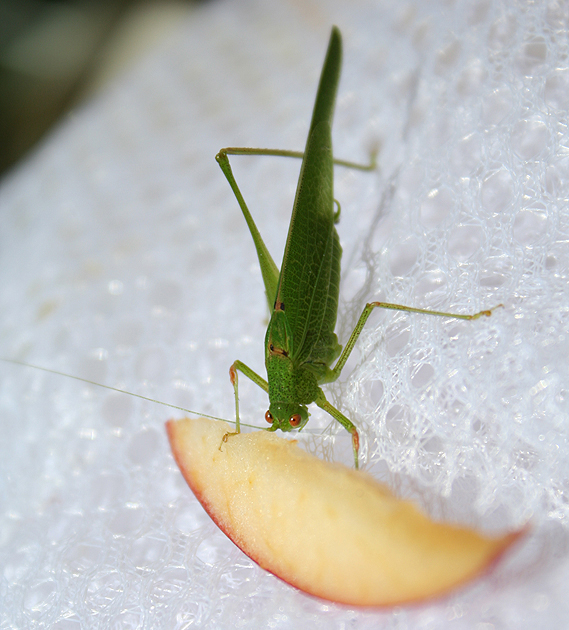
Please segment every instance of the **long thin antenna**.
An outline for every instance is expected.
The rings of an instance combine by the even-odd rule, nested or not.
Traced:
[[[22,361],[0,357],[0,361],[11,364],[34,369],[72,379],[109,390],[128,395],[153,403],[168,407],[194,415],[235,424],[235,420],[230,420],[195,411],[138,394],[125,390],[106,385],[67,373]],[[305,428],[302,433],[316,435],[324,435],[323,433],[319,433],[315,430]],[[259,426],[249,424],[241,422],[240,425],[259,430]]]
[[[17,360],[0,357],[0,360],[4,362],[34,369],[64,377],[70,378],[82,382],[109,390],[129,395],[150,402],[158,404],[195,415],[217,420],[235,423],[225,419],[187,409],[182,407],[160,401],[155,399],[131,392],[110,386],[99,383],[80,377],[56,370]],[[243,425],[255,428],[259,428],[252,425]]]

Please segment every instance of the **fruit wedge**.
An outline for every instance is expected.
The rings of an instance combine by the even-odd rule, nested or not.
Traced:
[[[299,448],[294,442],[264,431],[227,435],[232,429],[227,423],[199,418],[167,422],[167,430],[174,457],[184,477],[197,498],[220,529],[255,562],[293,586],[326,600],[357,606],[383,606],[417,601],[443,594],[483,571],[519,536],[520,532],[497,537],[488,537],[466,528],[433,521],[410,502],[398,498],[367,474],[340,465],[322,461]]]

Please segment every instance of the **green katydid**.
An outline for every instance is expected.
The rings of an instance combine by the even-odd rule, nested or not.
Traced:
[[[334,209],[333,182],[333,164],[365,170],[375,169],[374,160],[368,167],[333,159],[331,127],[342,58],[342,40],[338,28],[333,26],[319,84],[304,154],[291,151],[226,147],[217,154],[216,159],[229,183],[244,215],[256,248],[271,316],[265,339],[265,359],[267,381],[238,359],[229,369],[235,395],[236,431],[240,430],[238,387],[238,370],[268,393],[270,406],[264,417],[271,425],[268,431],[302,429],[309,419],[307,404],[314,403],[334,417],[352,436],[355,467],[358,468],[359,434],[353,422],[328,402],[320,386],[338,378],[371,312],[377,307],[472,320],[492,312],[487,309],[471,316],[419,309],[395,304],[372,302],[366,305],[343,351],[335,333],[339,292],[341,247],[335,226],[340,213]],[[266,247],[234,178],[228,159],[229,155],[273,155],[302,158],[302,162],[291,219],[280,272]],[[337,357],[334,367],[330,367]]]
[[[326,399],[320,385],[335,381],[339,376],[370,314],[376,307],[470,320],[490,315],[494,309],[485,310],[472,315],[467,315],[420,309],[391,303],[371,302],[365,306],[343,350],[334,331],[336,321],[339,290],[341,248],[335,226],[339,219],[339,206],[333,197],[333,165],[364,170],[375,170],[375,155],[368,166],[332,158],[331,126],[342,57],[342,44],[339,29],[333,27],[317,93],[305,151],[301,152],[282,150],[243,148],[225,148],[218,153],[216,158],[238,201],[254,241],[261,269],[271,317],[265,339],[265,360],[268,382],[238,359],[229,369],[235,396],[236,432],[240,432],[240,425],[237,370],[241,372],[269,394],[270,407],[264,416],[270,424],[268,431],[302,429],[309,419],[307,405],[313,402],[332,416],[351,434],[356,469],[358,465],[359,436],[355,425]],[[303,158],[292,215],[280,272],[265,245],[232,174],[228,156],[245,154]],[[74,379],[209,418],[213,417],[58,371],[16,360],[0,357],[2,361],[38,369]],[[329,367],[339,357],[334,367]]]

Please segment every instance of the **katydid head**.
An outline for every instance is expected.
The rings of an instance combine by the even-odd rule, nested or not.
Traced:
[[[264,418],[271,424],[269,431],[274,431],[279,429],[284,432],[296,429],[300,430],[305,426],[309,418],[309,414],[306,406],[298,403],[272,403]]]

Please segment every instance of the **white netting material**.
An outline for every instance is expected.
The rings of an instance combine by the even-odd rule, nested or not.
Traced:
[[[494,575],[446,599],[416,608],[371,612],[353,611],[312,600],[259,569],[215,528],[185,485],[170,456],[162,422],[172,414],[159,406],[38,371],[2,364],[0,402],[0,628],[443,628],[557,628],[567,624],[567,521],[569,508],[568,323],[569,74],[568,9],[564,3],[459,1],[452,3],[313,2],[301,5],[252,1],[208,5],[197,11],[164,46],[106,94],[64,122],[35,155],[3,181],[0,190],[1,353],[230,419],[234,406],[227,371],[235,357],[262,371],[265,308],[260,274],[246,225],[213,156],[224,145],[302,148],[330,25],[335,22],[344,33],[345,61],[334,130],[336,155],[362,161],[380,140],[380,170],[373,175],[336,169],[336,196],[342,204],[343,281],[338,331],[344,342],[366,301],[376,299],[468,313],[503,303],[504,308],[474,323],[389,312],[374,313],[339,383],[329,388],[330,399],[361,427],[365,466],[438,516],[502,531],[532,518],[534,535]],[[298,168],[292,161],[245,157],[233,162],[236,176],[272,252],[282,250]],[[314,412],[307,448],[350,462],[350,438],[324,415]],[[266,397],[241,378],[243,416],[261,424]]]

